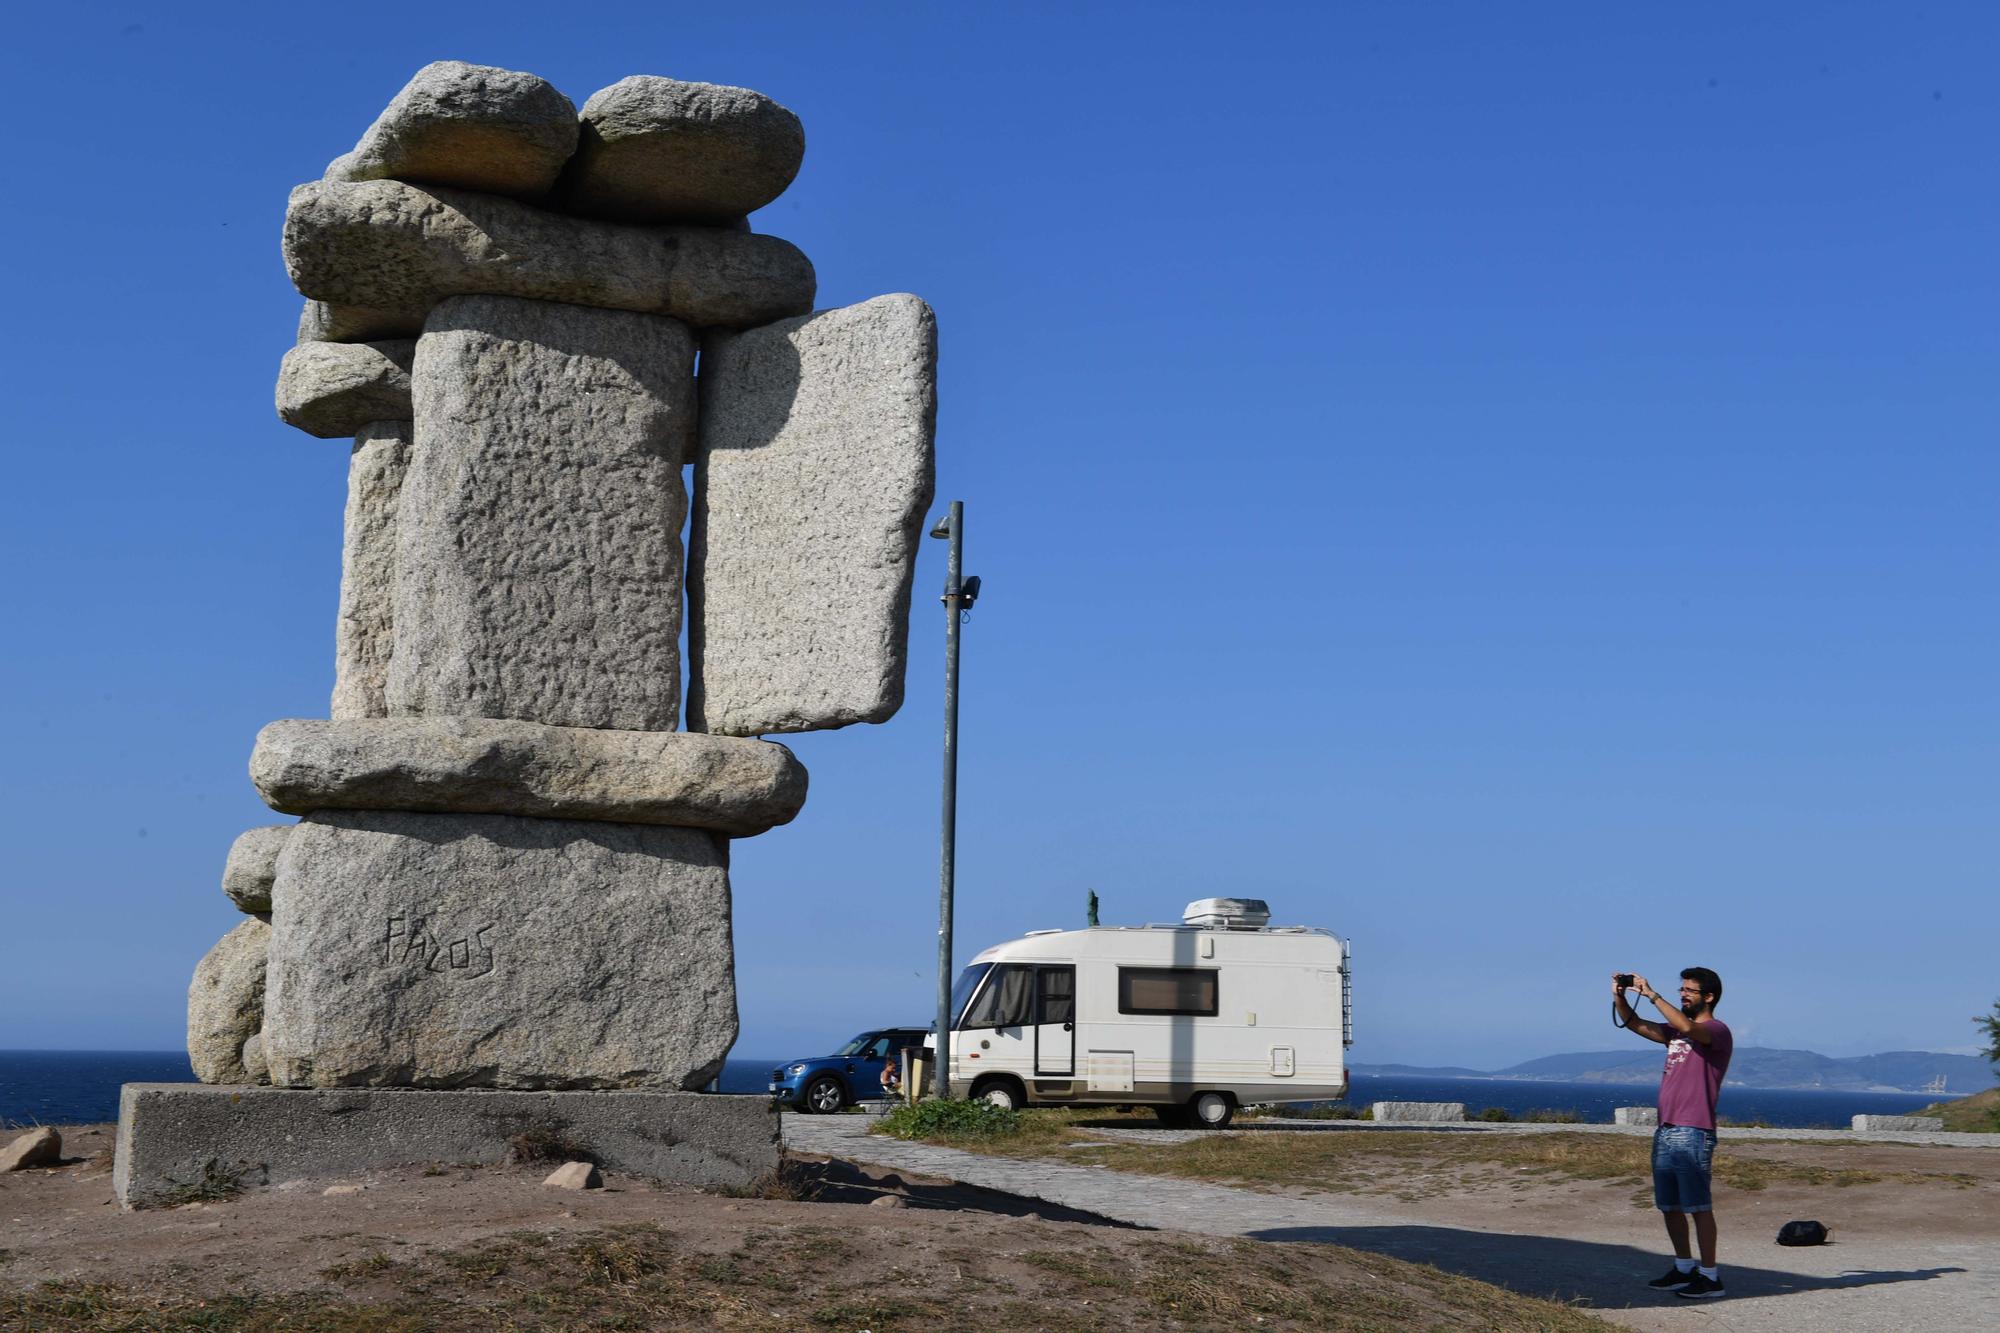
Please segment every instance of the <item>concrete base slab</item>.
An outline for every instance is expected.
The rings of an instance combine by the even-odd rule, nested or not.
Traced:
[[[1944,1123],[1942,1117],[1855,1114],[1852,1118],[1851,1126],[1853,1131],[1870,1132],[1893,1131],[1919,1132],[1944,1130]]]
[[[1643,1107],[1619,1107],[1614,1110],[1614,1124],[1630,1126],[1658,1127],[1658,1107],[1645,1106]]]
[[[1462,1102],[1374,1102],[1371,1107],[1372,1119],[1377,1122],[1461,1122],[1466,1120],[1466,1108]]]
[[[649,1090],[531,1092],[494,1090],[288,1089],[243,1085],[127,1084],[122,1087],[113,1180],[116,1197],[126,1209],[181,1202],[213,1191],[427,1162],[498,1164],[509,1159],[511,1139],[530,1133],[560,1136],[607,1170],[698,1186],[748,1187],[779,1166],[779,1117],[764,1097]]]

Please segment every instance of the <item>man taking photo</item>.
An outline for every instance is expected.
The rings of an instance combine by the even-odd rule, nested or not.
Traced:
[[[1716,1135],[1715,1107],[1734,1044],[1730,1030],[1713,1016],[1723,990],[1719,975],[1705,967],[1683,969],[1677,1004],[1658,994],[1641,974],[1614,973],[1614,1020],[1639,1035],[1667,1046],[1658,1102],[1659,1112],[1652,1153],[1655,1200],[1676,1254],[1674,1269],[1648,1284],[1659,1289],[1677,1288],[1678,1297],[1693,1299],[1719,1298],[1726,1293],[1717,1266],[1717,1232],[1711,1197],[1711,1164]],[[1640,1019],[1625,995],[1629,988],[1656,1005],[1663,1021]],[[1690,1246],[1690,1217],[1700,1247],[1699,1265]]]

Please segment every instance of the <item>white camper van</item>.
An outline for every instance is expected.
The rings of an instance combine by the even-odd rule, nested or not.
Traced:
[[[1220,1128],[1228,1123],[1239,1105],[1260,1101],[1334,1099],[1346,1093],[1345,1048],[1352,1044],[1349,944],[1324,929],[1270,926],[1267,904],[1253,899],[1205,899],[1189,904],[1181,924],[1037,931],[981,952],[957,979],[951,1005],[950,1076],[953,1088],[1001,1105],[1150,1105],[1168,1125]]]

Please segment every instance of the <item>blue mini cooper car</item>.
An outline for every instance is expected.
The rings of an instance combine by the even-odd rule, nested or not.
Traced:
[[[834,1113],[860,1100],[884,1099],[893,1095],[882,1083],[882,1072],[891,1055],[896,1055],[901,1070],[903,1049],[927,1045],[928,1028],[895,1028],[864,1031],[830,1056],[791,1062],[773,1069],[768,1089],[777,1104],[810,1113]]]

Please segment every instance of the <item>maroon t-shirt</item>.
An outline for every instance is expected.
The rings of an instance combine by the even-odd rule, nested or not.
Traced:
[[[1712,1035],[1707,1045],[1670,1030],[1658,1101],[1660,1124],[1715,1130],[1715,1105],[1733,1049],[1732,1033],[1718,1020],[1710,1018],[1699,1021],[1699,1026]]]

